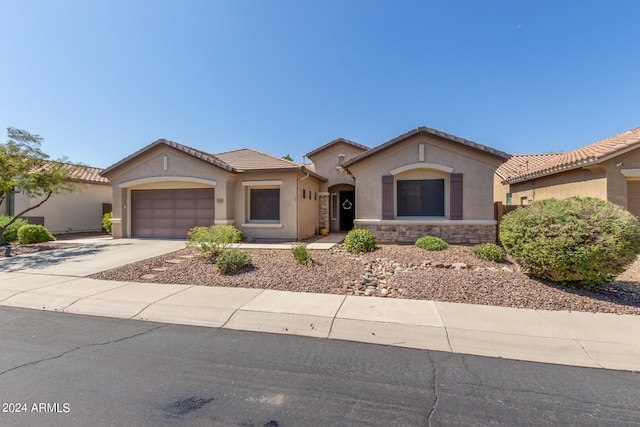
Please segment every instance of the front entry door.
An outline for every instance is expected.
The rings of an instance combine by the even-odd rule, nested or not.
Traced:
[[[354,228],[355,209],[355,191],[340,191],[340,197],[339,195],[340,205],[340,231],[348,231]]]

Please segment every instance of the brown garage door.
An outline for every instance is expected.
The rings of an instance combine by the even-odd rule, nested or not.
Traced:
[[[640,181],[627,181],[627,210],[636,216],[640,217]]]
[[[132,223],[132,236],[147,238],[185,238],[186,234],[192,227],[200,225],[207,226],[214,224],[214,189],[205,189],[155,190],[135,190],[131,191]]]

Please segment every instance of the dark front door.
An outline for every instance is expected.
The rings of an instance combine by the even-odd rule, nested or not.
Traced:
[[[340,205],[339,209],[340,215],[340,230],[349,231],[354,227],[355,209],[355,191],[340,191],[339,201]]]

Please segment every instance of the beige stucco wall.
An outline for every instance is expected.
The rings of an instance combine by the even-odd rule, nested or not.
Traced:
[[[506,205],[506,196],[510,189],[510,187],[508,184],[504,185],[502,183],[503,179],[499,175],[494,173],[494,181],[493,198],[494,202],[500,202]]]
[[[110,185],[94,184],[78,184],[76,192],[63,194],[55,194],[41,206],[26,213],[25,216],[32,217],[44,217],[44,225],[50,232],[55,233],[89,231],[100,231],[102,227],[102,212],[104,203],[112,203],[112,193]],[[44,197],[30,199],[21,193],[15,194],[14,214],[18,215],[24,210],[41,202]]]
[[[355,185],[355,179],[346,173],[341,172],[338,168],[340,165],[340,155],[344,155],[344,162],[363,152],[363,150],[343,142],[339,142],[310,157],[315,167],[315,171],[320,175],[328,179],[328,182],[321,184],[321,191],[327,191],[330,186],[343,183],[346,184]]]
[[[607,200],[607,171],[603,168],[596,168],[591,170],[581,169],[577,169],[532,180],[520,183],[511,184],[512,204],[516,205],[527,204],[537,200],[542,200],[551,198],[562,199],[573,196],[590,197],[594,197]]]
[[[160,145],[126,163],[107,174],[107,178],[111,181],[113,190],[113,224],[112,231],[114,238],[131,237],[130,198],[130,190],[147,189],[215,188],[216,203],[215,208],[215,221],[222,223],[233,223],[234,218],[229,216],[230,208],[226,205],[233,202],[233,197],[228,197],[229,182],[236,178],[230,173],[172,148]]]
[[[317,234],[319,225],[319,201],[320,183],[317,179],[310,176],[307,179],[306,175],[298,174],[298,189],[297,193],[298,203],[298,238],[303,239]],[[303,199],[303,190],[306,197]]]
[[[427,178],[432,176],[445,177],[445,219],[449,218],[449,173],[439,169],[451,169],[451,173],[463,173],[463,220],[493,220],[493,178],[495,170],[503,160],[436,137],[419,134],[415,135],[349,167],[356,180],[356,219],[382,219],[382,208],[381,204],[382,184],[381,176],[388,174],[395,169],[407,166],[411,168],[394,176],[394,189],[396,188],[395,181],[399,177]],[[420,144],[424,144],[424,161],[419,161]]]
[[[236,220],[235,225],[247,236],[263,239],[302,239],[314,235],[318,226],[318,202],[317,197],[309,199],[309,193],[317,195],[319,191],[319,181],[315,178],[296,172],[276,172],[266,173],[247,173],[239,174],[235,183],[235,198],[234,207]],[[250,192],[251,188],[280,188],[280,220],[276,222],[250,221],[249,214]],[[304,188],[306,198],[302,200],[302,192]]]
[[[627,209],[628,208],[627,199],[627,181],[636,181],[640,180],[640,148],[639,148],[610,159],[601,163],[607,172],[607,200],[617,204]],[[623,175],[623,172],[628,174],[628,176]]]

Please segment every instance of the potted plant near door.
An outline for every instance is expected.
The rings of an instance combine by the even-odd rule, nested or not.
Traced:
[[[328,231],[326,226],[322,225],[319,228],[319,234],[322,236],[326,236],[328,235]]]

